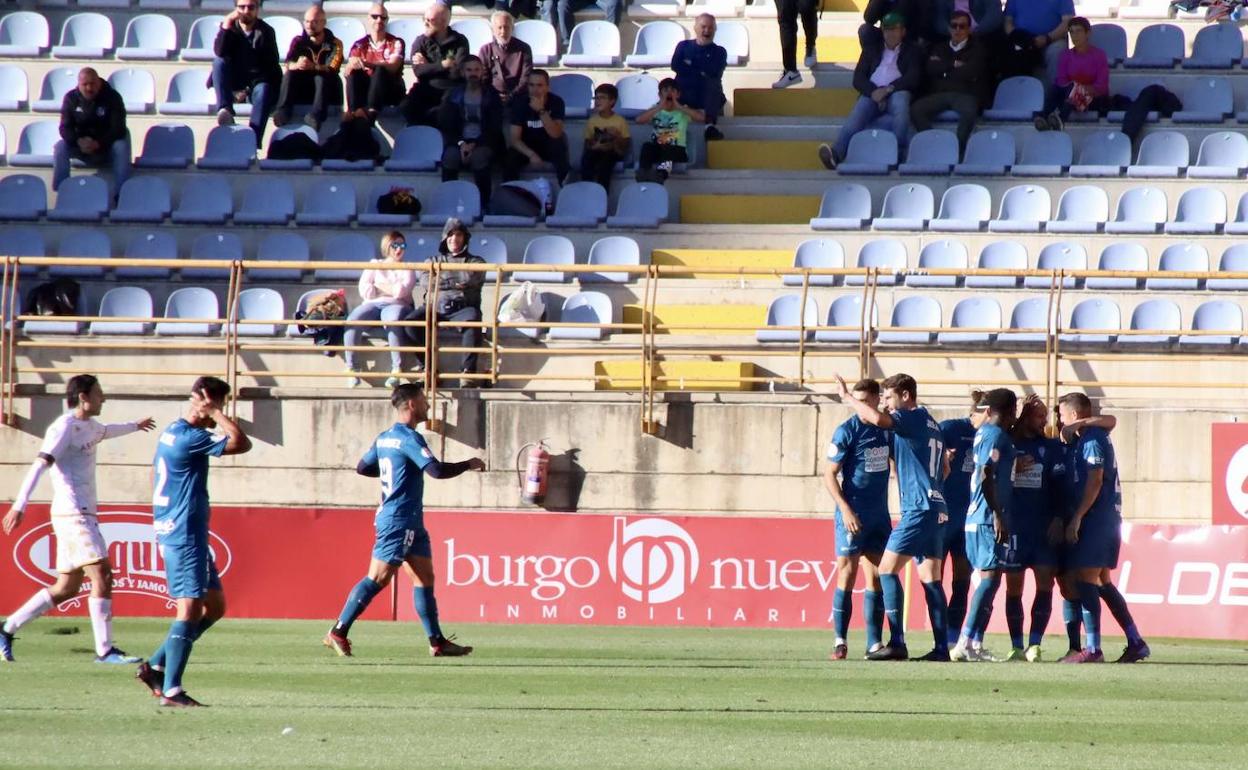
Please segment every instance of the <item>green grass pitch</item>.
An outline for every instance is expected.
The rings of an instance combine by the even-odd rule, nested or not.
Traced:
[[[1223,768],[1248,766],[1248,651],[1243,643],[1153,640],[1153,661],[1133,666],[826,662],[830,633],[806,631],[608,628],[461,625],[451,629],[478,651],[464,660],[429,659],[417,624],[358,623],[352,635],[357,657],[341,660],[319,644],[328,622],[227,620],[197,644],[185,684],[210,709],[162,710],[132,677],[133,669],[92,664],[90,628],[85,620],[41,619],[19,633],[16,664],[0,664],[0,767],[243,768],[839,768],[843,767],[1058,768]],[[167,620],[122,618],[115,629],[120,646],[147,654],[164,635]],[[1059,635],[1045,649],[1054,658],[1065,645]],[[927,634],[915,633],[911,649],[926,650]],[[861,654],[861,633],[854,634],[852,653]],[[988,640],[999,651],[1008,645],[1001,639]]]

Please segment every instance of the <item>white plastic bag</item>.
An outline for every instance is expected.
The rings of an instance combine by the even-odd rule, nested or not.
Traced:
[[[513,323],[525,321],[535,322],[540,321],[545,311],[545,304],[533,283],[525,281],[519,288],[507,297],[500,307],[499,311],[498,320],[504,323]]]

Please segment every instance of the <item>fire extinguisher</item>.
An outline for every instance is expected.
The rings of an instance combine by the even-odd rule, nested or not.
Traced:
[[[534,443],[530,442],[522,446],[517,455],[517,475],[519,476],[519,461],[528,449],[524,477],[520,480],[522,503],[530,505],[542,505],[546,494],[549,472],[550,453],[544,439]]]

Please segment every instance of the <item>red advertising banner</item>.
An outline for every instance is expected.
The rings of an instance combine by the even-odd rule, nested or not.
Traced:
[[[449,622],[530,623],[728,627],[827,628],[836,576],[831,519],[807,519],[434,511],[426,515],[434,546],[440,614]],[[371,509],[214,508],[212,546],[234,617],[335,618],[350,588],[366,573],[372,540]],[[1218,638],[1248,638],[1248,527],[1126,525],[1117,581],[1145,634]],[[107,505],[99,518],[115,570],[115,611],[121,615],[166,615],[171,609],[149,512]],[[17,606],[40,585],[55,582],[55,544],[45,510],[33,511],[22,531],[7,540],[0,559],[0,613]],[[395,604],[383,593],[364,617],[414,619],[406,577]],[[917,580],[910,579],[908,625],[917,633],[928,625]],[[57,611],[77,615],[86,610],[81,599],[63,604]],[[998,606],[992,630],[1003,630],[1004,618]],[[1058,610],[1049,633],[1061,633]],[[857,602],[854,626],[861,627],[861,605]],[[1106,612],[1107,632],[1116,632]]]
[[[1212,428],[1212,460],[1211,479],[1212,501],[1212,523],[1216,525],[1248,525],[1248,423],[1213,423]]]

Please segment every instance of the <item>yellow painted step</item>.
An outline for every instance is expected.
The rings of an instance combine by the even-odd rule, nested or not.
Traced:
[[[734,95],[734,115],[741,117],[757,116],[834,117],[844,117],[848,115],[859,94],[851,88],[798,88],[783,89],[736,89]]]
[[[672,329],[657,329],[655,334],[682,334],[748,336],[752,339],[754,330],[765,325],[767,309],[765,305],[738,305],[709,304],[705,305],[655,305],[652,322]],[[633,304],[623,306],[622,323],[641,324],[645,322],[644,306]]]
[[[808,224],[810,219],[818,215],[820,196],[780,195],[686,195],[680,197],[681,223],[698,224]]]
[[[757,267],[765,270],[773,268],[787,268],[792,266],[793,254],[792,250],[718,250],[686,249],[658,249],[651,253],[651,263],[657,265],[667,265],[691,267]],[[709,279],[729,277],[721,273],[692,273],[687,277]]]
[[[655,363],[655,390],[718,391],[747,391],[753,389],[753,383],[742,379],[756,376],[753,362],[742,362],[663,361]],[[597,390],[641,390],[642,363],[638,361],[614,361],[595,361],[595,375],[608,376],[611,380],[598,380],[596,386]]]
[[[861,47],[857,36],[825,36],[816,38],[816,61],[823,64],[840,64],[851,66],[856,64],[861,54]],[[797,49],[799,56],[798,65],[802,64],[801,57],[805,50],[805,37],[799,35]]]
[[[819,170],[823,168],[817,153],[820,141],[745,141],[724,140],[705,143],[708,150],[708,169]],[[833,132],[829,129],[829,141]]]
[[[823,0],[821,7],[822,10],[828,12],[855,12],[859,13],[864,12],[869,0]]]

